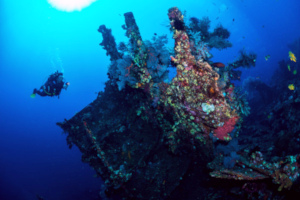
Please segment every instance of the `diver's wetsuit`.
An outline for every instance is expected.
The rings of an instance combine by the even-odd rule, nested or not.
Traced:
[[[60,95],[62,89],[64,86],[63,74],[58,72],[55,73],[51,75],[50,76],[47,81],[43,86],[41,86],[39,90],[35,89],[34,89],[33,93],[42,96],[59,96],[59,93]]]

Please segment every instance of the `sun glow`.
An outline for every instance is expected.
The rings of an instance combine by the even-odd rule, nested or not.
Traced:
[[[75,11],[80,11],[84,8],[89,6],[91,4],[97,0],[48,0],[48,3],[53,7],[59,10],[64,11],[70,12]]]

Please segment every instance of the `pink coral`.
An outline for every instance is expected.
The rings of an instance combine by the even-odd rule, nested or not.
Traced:
[[[238,119],[238,117],[234,116],[236,117],[233,117],[226,121],[223,126],[221,126],[214,130],[214,136],[219,139],[222,140],[230,140],[231,138],[229,134],[230,133],[232,132],[236,123]]]

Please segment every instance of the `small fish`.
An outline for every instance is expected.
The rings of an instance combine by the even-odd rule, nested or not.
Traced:
[[[297,69],[293,70],[293,74],[296,75],[297,74],[297,70],[295,70]]]
[[[296,87],[292,84],[289,84],[288,87],[289,90],[294,90],[295,88]]]
[[[157,35],[157,33],[154,33],[154,35]]]
[[[266,26],[262,25],[262,29],[263,28]]]
[[[217,63],[213,63],[212,66],[219,68],[222,68],[226,66],[224,64],[220,62],[215,62]]]
[[[260,79],[259,75],[258,77],[257,75],[256,79]]]
[[[235,21],[234,17],[232,21],[234,22]]]
[[[265,59],[267,62],[270,57],[270,55],[266,55],[268,56],[265,56]]]
[[[287,66],[289,71],[291,71],[290,65]]]
[[[241,37],[244,39],[245,39],[245,36]]]
[[[293,54],[290,50],[289,52],[289,57],[291,61],[296,62],[297,59],[296,58],[294,54],[294,52]]]
[[[170,56],[171,62],[177,62],[177,59],[172,56]]]

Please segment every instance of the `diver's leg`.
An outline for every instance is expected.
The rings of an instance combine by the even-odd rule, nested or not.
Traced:
[[[41,96],[47,96],[47,95],[44,90],[42,86],[40,90],[35,90],[37,89],[34,90],[35,94],[37,94]]]

